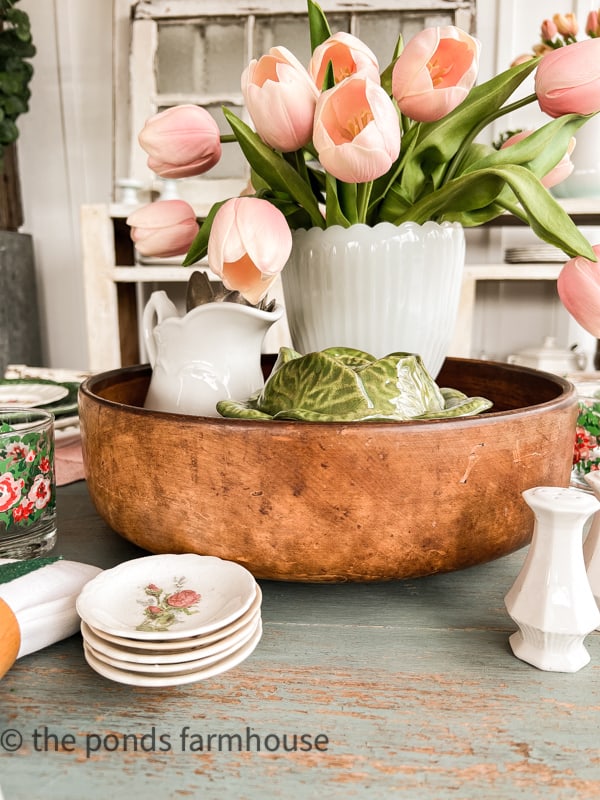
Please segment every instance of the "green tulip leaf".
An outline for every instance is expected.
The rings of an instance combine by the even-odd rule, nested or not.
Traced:
[[[447,220],[457,219],[455,212],[472,211],[483,208],[497,201],[502,204],[501,193],[505,183],[512,190],[521,207],[520,216],[525,219],[535,234],[545,241],[561,249],[569,256],[582,255],[596,262],[596,257],[588,240],[579,230],[565,211],[555,201],[536,176],[524,166],[506,164],[502,166],[469,172],[449,182],[435,193],[428,196],[413,206],[411,210],[391,218],[387,214],[393,211],[393,204],[386,210],[386,219],[397,224],[410,219],[419,223],[440,217]]]
[[[518,165],[525,166],[533,172],[538,178],[542,178],[564,157],[571,139],[579,128],[587,122],[589,118],[571,114],[558,118],[546,124],[515,144],[498,150],[492,148],[479,160],[471,159],[471,163],[461,172],[472,171],[485,168],[509,165]]]
[[[260,174],[263,180],[272,190],[282,192],[294,200],[307,212],[310,217],[312,225],[319,227],[325,227],[325,221],[310,186],[288,162],[279,154],[266,145],[255,132],[227,108],[223,108],[223,112],[246,158],[256,172]]]
[[[183,261],[183,266],[189,266],[197,262],[206,256],[208,248],[208,242],[213,221],[216,214],[225,201],[221,201],[214,204],[203,222],[186,255]]]
[[[328,39],[331,35],[331,31],[326,17],[319,5],[312,0],[307,0],[311,50],[311,53],[318,46]]]

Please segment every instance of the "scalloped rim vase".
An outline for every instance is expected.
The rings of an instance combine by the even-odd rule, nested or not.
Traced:
[[[288,324],[295,349],[304,354],[338,346],[360,349],[380,358],[395,352],[405,352],[420,355],[432,377],[436,377],[448,352],[454,331],[460,298],[465,256],[464,230],[458,223],[404,223],[398,226],[384,221],[372,227],[360,224],[345,228],[340,227],[301,229],[294,232],[292,253],[282,274],[282,279]]]

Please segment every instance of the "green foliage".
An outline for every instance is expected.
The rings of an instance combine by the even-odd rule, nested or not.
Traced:
[[[33,74],[33,68],[29,61],[37,52],[33,44],[28,14],[14,7],[18,0],[0,0],[0,157],[5,146],[15,141],[18,137],[17,118],[28,110],[30,95],[29,83]]]

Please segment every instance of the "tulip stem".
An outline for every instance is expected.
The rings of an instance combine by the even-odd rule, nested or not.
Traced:
[[[360,223],[367,223],[367,214],[373,185],[373,181],[369,181],[369,182],[358,184],[357,189],[357,221]]]
[[[497,119],[521,108],[529,104],[537,99],[537,95],[534,93],[503,107],[496,110],[483,119],[476,127],[469,138],[464,139],[449,165],[444,176],[443,182],[444,184],[453,179],[460,168],[464,155],[468,150],[472,142],[479,133],[489,124]]]
[[[238,141],[235,135],[231,134],[221,134],[220,137],[220,142],[223,143],[234,143]]]

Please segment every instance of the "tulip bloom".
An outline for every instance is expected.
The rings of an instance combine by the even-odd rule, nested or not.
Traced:
[[[558,184],[567,178],[573,171],[574,165],[570,157],[576,145],[576,139],[571,137],[566,153],[560,161],[541,179],[541,183],[548,189]],[[502,149],[515,144],[530,135],[534,131],[530,130],[525,130],[517,133],[507,139],[502,145]]]
[[[212,271],[219,276],[227,289],[239,291],[246,300],[254,305],[260,302],[287,262],[292,248],[292,235],[284,215],[268,201],[250,197],[241,197],[228,200],[220,208],[213,220],[208,245],[208,263]]]
[[[247,108],[259,136],[266,144],[282,152],[290,152],[300,149],[311,141],[313,119],[318,93],[317,87],[303,66],[291,52],[283,47],[275,47],[258,60],[252,60],[242,75],[242,91]]]
[[[568,261],[561,270],[557,282],[558,295],[567,310],[581,326],[595,337],[600,339],[600,261],[594,262],[581,256],[577,256]],[[593,249],[596,256],[600,259],[600,245],[595,245]]]
[[[343,32],[338,32],[314,49],[309,65],[309,71],[318,88],[322,89],[329,62],[332,63],[334,79],[335,83],[340,83],[343,79],[360,71],[378,84],[380,80],[379,64],[375,55],[363,42],[353,35]]]
[[[432,122],[443,118],[465,99],[476,80],[478,71],[480,42],[455,26],[448,26],[425,29],[411,39],[395,63],[392,76],[392,92],[402,113],[414,120],[422,122]]]
[[[373,180],[387,172],[399,154],[400,146],[400,127],[397,113],[391,100],[381,86],[360,73],[346,79],[321,95],[316,107],[313,141],[323,168],[340,180],[351,183],[361,183]]]
[[[148,167],[162,177],[172,179],[188,177],[202,174],[214,166],[221,157],[220,133],[216,122],[206,110],[198,106],[190,105],[181,105],[166,110],[152,117],[147,121],[138,138],[140,145],[148,154]]]
[[[588,39],[552,51],[544,56],[536,70],[535,81],[535,88],[540,108],[551,117],[557,117],[570,113],[586,115],[600,111],[600,39]]]
[[[166,200],[152,203],[133,212],[126,221],[131,228],[131,237],[139,253],[144,256],[168,257],[186,254],[199,229],[194,209],[186,202],[181,200]]]

